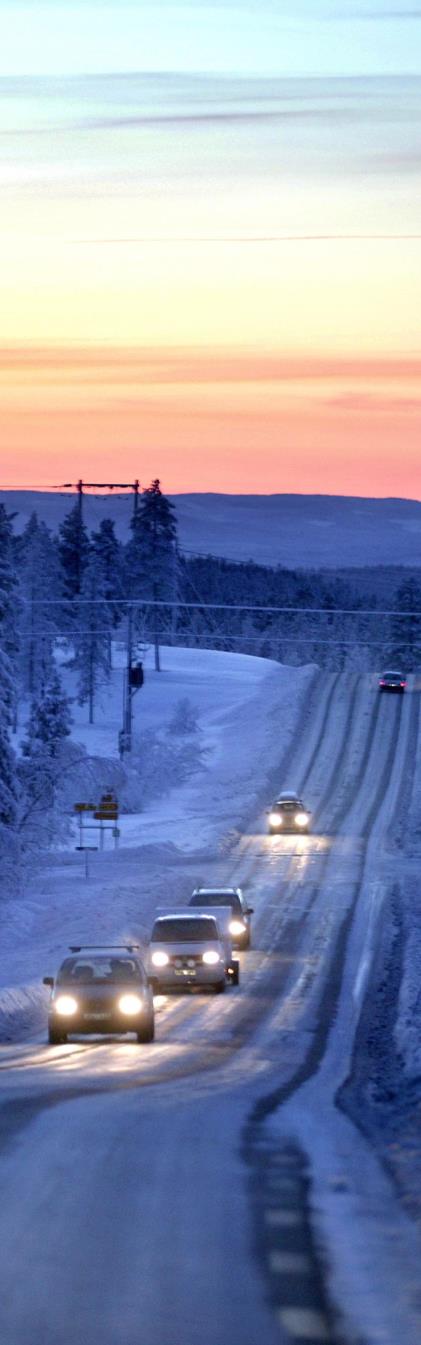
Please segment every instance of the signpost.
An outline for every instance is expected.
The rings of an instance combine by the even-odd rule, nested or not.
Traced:
[[[118,827],[119,807],[117,798],[113,790],[109,789],[102,794],[98,804],[83,802],[74,803],[74,810],[78,816],[79,822],[79,844],[76,848],[81,851],[97,850],[98,846],[92,846],[85,844],[85,833],[89,830],[99,831],[99,848],[102,852],[104,848],[105,831],[111,830],[113,836],[115,849],[117,849],[120,832]],[[86,814],[91,814],[94,820],[90,823],[85,820]]]

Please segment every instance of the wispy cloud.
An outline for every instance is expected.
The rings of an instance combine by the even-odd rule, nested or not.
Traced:
[[[225,349],[210,347],[200,352],[169,347],[147,348],[72,345],[42,346],[30,344],[0,347],[0,368],[4,377],[21,377],[25,380],[32,375],[48,381],[65,375],[77,384],[85,378],[109,384],[114,379],[119,385],[123,381],[141,385],[225,383],[308,382],[314,383],[355,381],[388,384],[411,382],[421,379],[421,356],[374,356],[330,357],[303,356],[289,357],[253,352],[248,355],[234,355]]]

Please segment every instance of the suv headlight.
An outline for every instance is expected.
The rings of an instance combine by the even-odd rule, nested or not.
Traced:
[[[282,818],[280,814],[272,812],[269,816],[270,825],[275,826],[282,824]]]
[[[162,967],[166,966],[169,962],[169,955],[162,950],[156,950],[152,955],[151,959],[154,966],[158,967]]]
[[[234,919],[230,922],[229,929],[230,933],[234,936],[239,936],[244,932],[246,927],[244,922],[239,919]]]
[[[300,812],[295,815],[295,821],[298,826],[306,826],[309,820],[309,815],[304,812]]]
[[[53,1005],[55,1012],[63,1016],[71,1016],[78,1010],[78,1002],[72,996],[63,994],[59,996]]]
[[[130,993],[123,995],[118,1002],[118,1008],[123,1014],[129,1016],[137,1014],[144,1006],[143,1001],[139,995]]]
[[[207,965],[216,965],[220,961],[220,957],[218,953],[214,950],[210,949],[205,951],[202,958],[203,962]]]

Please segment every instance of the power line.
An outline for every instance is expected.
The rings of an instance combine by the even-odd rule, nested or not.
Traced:
[[[218,641],[228,644],[246,644],[255,643],[260,645],[268,639],[281,645],[341,646],[376,648],[395,648],[397,640],[345,639],[319,639],[317,634],[312,637],[302,637],[298,631],[292,636],[284,636],[282,632],[270,631],[263,631],[259,634],[232,634],[225,632],[197,635],[187,631],[179,633],[180,643],[174,642],[168,630],[157,632],[162,643],[177,648],[200,648],[205,644]],[[37,634],[40,639],[44,638],[53,640],[66,639],[71,646],[75,639],[86,637],[86,630],[75,629],[71,634],[67,631],[38,630]],[[138,646],[152,642],[153,634],[144,633],[133,641]],[[109,628],[95,628],[94,632],[95,636],[110,636]],[[398,641],[401,649],[413,649],[413,642]],[[184,640],[200,640],[199,644],[185,645]],[[116,637],[115,643],[123,644],[126,650],[126,643]]]
[[[209,603],[200,601],[139,599],[122,599],[118,595],[112,598],[88,599],[77,598],[74,604],[78,606],[85,605],[90,607],[108,605],[112,606],[142,608],[186,609],[268,613],[269,614],[282,614],[321,615],[332,618],[338,615],[344,616],[371,617],[384,616],[402,619],[418,618],[421,622],[421,611],[401,611],[382,609],[367,609],[363,608],[353,609],[276,606],[265,606],[250,604],[237,604]],[[72,599],[34,599],[29,606],[58,606],[62,608],[67,604],[72,605]],[[21,601],[25,604],[28,600],[23,597]]]

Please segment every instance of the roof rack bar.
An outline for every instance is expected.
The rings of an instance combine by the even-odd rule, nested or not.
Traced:
[[[70,945],[69,950],[74,953],[86,950],[123,949],[131,952],[139,948],[140,944],[113,944],[111,945]]]

